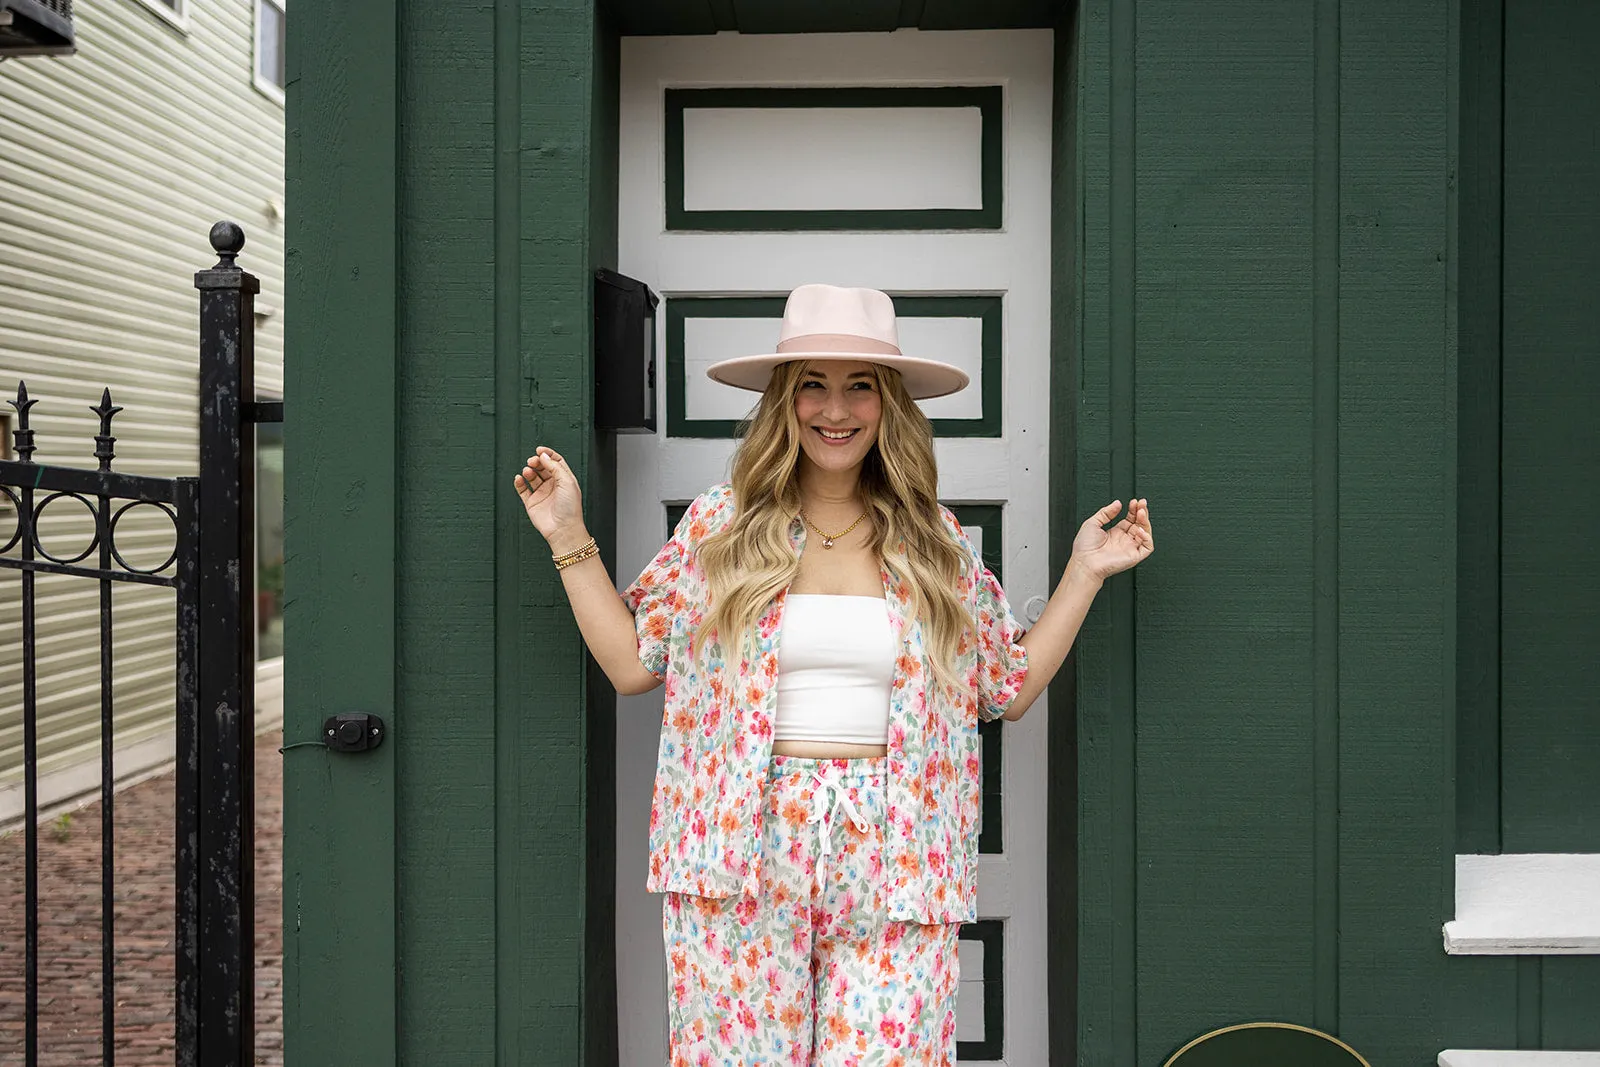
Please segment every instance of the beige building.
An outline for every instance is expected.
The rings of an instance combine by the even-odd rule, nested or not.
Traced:
[[[257,393],[265,399],[282,396],[285,0],[101,0],[74,10],[75,55],[11,57],[0,63],[0,400],[10,399],[23,379],[32,398],[38,463],[92,467],[97,419],[89,410],[106,387],[123,411],[114,421],[118,471],[168,477],[196,473],[198,296],[192,274],[213,261],[207,231],[220,218],[239,222],[248,236],[240,263],[262,281],[256,316]],[[100,731],[99,589],[91,579],[41,575],[38,580],[39,800],[42,808],[69,801],[99,786]],[[133,777],[164,765],[173,754],[173,607],[171,590],[115,583],[114,736],[116,777]],[[263,428],[258,479],[261,607],[258,725],[271,726],[281,715],[281,429]],[[20,818],[23,809],[22,646],[19,572],[0,569],[0,826]],[[172,547],[172,523],[152,509],[140,508],[118,526],[117,547],[136,565],[158,564]],[[83,506],[61,499],[41,517],[41,537],[54,552],[76,554],[89,540]],[[0,458],[12,458],[12,405],[0,403]],[[15,507],[0,495],[0,545],[12,535]]]

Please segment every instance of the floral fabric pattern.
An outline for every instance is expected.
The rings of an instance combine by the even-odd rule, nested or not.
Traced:
[[[675,892],[664,897],[663,924],[669,978],[670,1066],[675,1067],[942,1067],[955,1064],[958,924],[924,925],[884,917],[885,760],[816,760],[774,756],[764,793],[760,895],[717,899]]]
[[[708,590],[695,552],[701,541],[733,519],[732,485],[726,481],[705,491],[690,505],[667,544],[621,595],[635,618],[641,662],[665,684],[664,715],[651,813],[648,890],[722,897],[758,895],[761,882],[761,788],[770,759],[779,638],[787,589],[776,594],[758,621],[753,652],[729,657],[720,642],[705,642],[699,663],[689,659],[688,642],[706,617]],[[910,618],[909,583],[879,567],[891,624],[900,647],[892,682],[887,748],[884,820],[887,918],[925,923],[956,923],[975,920],[980,788],[978,722],[1003,716],[1023,684],[1028,665],[1019,627],[1002,589],[951,512],[941,508],[946,526],[968,556],[957,589],[970,608],[976,636],[958,649],[957,670],[968,682],[969,695],[932,684],[920,619]],[[807,530],[797,518],[789,530],[795,553],[803,551]]]

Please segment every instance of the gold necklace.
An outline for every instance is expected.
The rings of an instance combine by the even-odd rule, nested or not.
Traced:
[[[823,538],[823,547],[828,550],[833,547],[835,540],[851,532],[867,515],[865,511],[842,532],[832,535],[828,535],[805,518],[802,509],[800,513],[803,520],[819,535]]]

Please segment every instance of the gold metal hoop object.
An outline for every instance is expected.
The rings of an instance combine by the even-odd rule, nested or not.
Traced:
[[[1193,1048],[1217,1036],[1234,1031],[1249,1029],[1275,1029],[1300,1031],[1323,1039],[1347,1052],[1364,1067],[1372,1066],[1360,1053],[1337,1037],[1316,1029],[1297,1024],[1280,1022],[1254,1022],[1233,1025],[1221,1028],[1202,1035],[1191,1040],[1165,1061],[1163,1067],[1173,1067],[1182,1056]]]

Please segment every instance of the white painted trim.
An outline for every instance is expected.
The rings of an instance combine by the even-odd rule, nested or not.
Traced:
[[[44,822],[63,812],[98,800],[100,783],[100,759],[98,747],[88,758],[40,777],[37,783],[39,822]],[[116,774],[115,793],[166,772],[173,765],[175,754],[175,728],[170,727],[138,741],[114,745],[113,763]],[[282,656],[257,663],[256,682],[256,735],[281,726],[283,720],[284,662]],[[25,810],[23,781],[0,786],[0,834],[21,827]]]
[[[1600,1051],[1500,1050],[1452,1050],[1442,1050],[1437,1059],[1438,1067],[1600,1067]]]
[[[620,46],[618,268],[666,297],[782,295],[803,281],[868,286],[907,295],[1002,295],[1001,437],[937,439],[940,499],[948,503],[1002,503],[1006,510],[1002,568],[1013,605],[1050,592],[1047,521],[1049,394],[1038,386],[1048,371],[1050,308],[1050,214],[1054,40],[1049,30],[936,32],[901,30],[885,34],[626,36]],[[997,231],[787,232],[688,232],[665,230],[664,89],[671,87],[892,86],[1003,85],[1003,229]],[[1024,720],[1004,726],[1004,854],[979,857],[979,915],[1005,921],[1005,1059],[999,1063],[1033,1064],[1047,1061],[1045,821],[1047,701],[1043,694]],[[662,503],[685,502],[728,475],[731,440],[670,438],[660,433],[618,437],[616,582],[626,585],[667,539]],[[658,690],[617,700],[617,943],[660,952],[660,901],[645,894],[649,801],[659,742],[662,696]],[[617,978],[620,1061],[626,1064],[666,1061],[664,967],[619,967]],[[658,388],[658,423],[664,427],[667,389]],[[664,355],[665,316],[658,317],[657,346]]]
[[[286,20],[287,15],[286,8],[287,0],[252,0],[253,44],[251,61],[252,83],[257,90],[281,105],[286,103],[285,90],[262,76],[260,71],[261,61],[262,30],[260,16],[260,11],[262,3],[268,3],[277,8]]]
[[[142,6],[153,13],[163,21],[186,36],[190,33],[188,14],[188,0],[176,0],[176,7],[170,7],[158,0],[135,0]]]
[[[1446,953],[1461,955],[1600,955],[1600,854],[1534,854],[1456,855],[1456,917],[1443,926]]]

